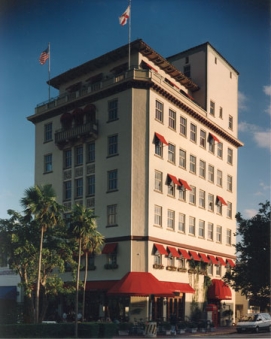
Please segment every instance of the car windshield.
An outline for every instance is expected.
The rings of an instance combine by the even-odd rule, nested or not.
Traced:
[[[246,315],[241,318],[240,321],[244,322],[247,321],[247,322],[256,321],[258,317],[258,315],[254,314],[249,314],[251,315]]]

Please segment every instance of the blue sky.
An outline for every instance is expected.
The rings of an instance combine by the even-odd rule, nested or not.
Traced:
[[[2,157],[0,168],[0,218],[6,218],[8,209],[22,210],[19,202],[26,189],[34,184],[34,125],[27,121],[26,117],[33,114],[36,105],[48,99],[48,64],[40,65],[38,60],[41,52],[46,48],[49,41],[51,46],[51,77],[128,43],[128,25],[124,26],[119,25],[118,18],[128,6],[128,0],[0,0],[0,47],[1,51],[0,76],[0,153]],[[259,203],[270,199],[270,119],[271,115],[270,54],[270,14],[269,1],[263,0],[132,0],[131,23],[131,40],[141,38],[162,56],[167,57],[208,41],[239,71],[239,138],[246,145],[239,149],[238,196],[237,210],[247,219],[258,211]],[[51,88],[51,97],[57,96],[57,91]]]

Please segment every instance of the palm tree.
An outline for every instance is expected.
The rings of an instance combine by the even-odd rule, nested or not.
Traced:
[[[39,305],[40,289],[41,273],[42,257],[43,241],[44,233],[49,227],[53,227],[58,224],[62,223],[61,213],[65,208],[56,202],[56,196],[55,192],[50,184],[46,184],[44,185],[36,185],[25,190],[24,196],[21,200],[21,204],[23,207],[27,218],[32,219],[36,221],[40,228],[40,246],[39,250],[38,271],[36,294],[35,317],[35,322],[38,323],[39,321]]]

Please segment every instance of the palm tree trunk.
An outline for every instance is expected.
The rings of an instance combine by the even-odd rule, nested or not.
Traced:
[[[85,272],[84,277],[83,292],[83,296],[82,313],[82,318],[84,322],[85,316],[85,300],[86,286],[88,270],[88,252],[85,252]]]
[[[80,237],[79,241],[79,245],[78,262],[77,272],[76,285],[76,292],[75,309],[75,338],[78,338],[78,306],[79,300],[78,302],[79,292],[79,284],[80,274],[81,256],[81,252],[82,240]]]
[[[41,229],[40,246],[39,256],[38,269],[38,274],[36,292],[36,301],[35,318],[35,322],[38,323],[39,321],[39,301],[40,289],[41,271],[42,256],[43,240],[43,236],[44,230],[42,225]]]

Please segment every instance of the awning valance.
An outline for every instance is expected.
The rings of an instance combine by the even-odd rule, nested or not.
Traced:
[[[167,246],[168,251],[168,255],[169,254],[173,257],[179,258],[180,256],[180,255],[177,249],[173,247],[169,246]]]
[[[212,279],[212,285],[208,287],[207,296],[208,299],[227,300],[231,300],[232,298],[232,294],[230,289],[228,285],[223,282],[222,280],[218,279]]]
[[[219,261],[212,255],[208,255],[208,256],[210,259],[212,264],[217,265],[219,265]]]
[[[217,260],[219,261],[220,265],[221,265],[225,266],[226,264],[226,263],[222,257],[217,256]]]
[[[166,288],[170,290],[174,294],[175,292],[184,293],[195,293],[195,291],[188,283],[172,282],[167,282],[163,281],[162,283],[166,286]]]
[[[193,260],[197,261],[201,261],[201,259],[195,251],[189,251],[190,255],[191,255]]]
[[[179,249],[179,251],[181,255],[181,257],[183,257],[185,259],[190,260],[191,258],[187,251],[183,249]]]
[[[181,186],[180,182],[178,181],[176,177],[170,174],[168,174],[168,176],[173,183],[179,186]]]
[[[117,248],[118,244],[119,243],[108,243],[107,245],[106,243],[102,251],[102,254],[110,254],[115,252]]]
[[[164,137],[158,133],[156,131],[155,133],[155,137],[161,142],[166,145],[168,145],[168,144]]]
[[[155,249],[160,253],[158,254],[164,255],[168,255],[167,251],[166,250],[163,245],[159,244],[154,243],[156,244],[154,244]]]
[[[220,196],[217,196],[217,203],[219,203],[223,205],[227,206],[227,204],[224,199]]]
[[[192,190],[188,183],[184,180],[183,179],[179,179],[179,181],[181,185],[182,186],[183,186],[185,190]]]
[[[208,259],[207,255],[203,253],[199,253],[199,255],[202,261],[206,263],[209,263],[210,261],[210,259]]]

